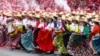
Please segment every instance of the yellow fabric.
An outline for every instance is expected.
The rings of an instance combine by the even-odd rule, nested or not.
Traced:
[[[70,26],[71,25],[66,25],[66,29],[70,31],[71,31]]]
[[[70,32],[71,30],[73,27],[74,26],[66,25],[66,27]],[[82,29],[78,26],[75,30],[76,33],[80,33],[80,29]]]
[[[10,34],[10,37],[15,37],[13,36],[17,35],[17,33],[21,33],[23,30],[22,26],[19,26],[15,31]]]
[[[75,31],[76,33],[80,33],[80,27],[78,26]]]
[[[22,32],[23,31],[23,27],[21,26],[18,27],[19,32]]]

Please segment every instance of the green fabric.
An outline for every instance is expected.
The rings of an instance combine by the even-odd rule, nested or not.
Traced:
[[[90,30],[88,26],[85,26],[83,32],[83,33],[87,38],[89,36]]]
[[[90,31],[88,26],[85,26],[83,31],[83,35],[72,34],[71,36],[73,41],[77,44],[80,44],[82,40],[87,39],[89,35],[89,33]]]
[[[73,34],[71,35],[73,42],[77,43],[75,44],[80,44],[80,43],[83,39],[81,35]]]
[[[67,52],[66,48],[64,47],[63,38],[62,39],[63,35],[64,34],[60,33],[59,34],[58,33],[56,37],[55,37],[53,42],[54,44],[57,48],[59,53],[62,54],[66,54]]]

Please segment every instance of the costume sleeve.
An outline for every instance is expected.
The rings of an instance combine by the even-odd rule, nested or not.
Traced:
[[[80,33],[80,27],[78,25],[75,30],[76,33]]]
[[[97,33],[99,31],[98,26],[94,26],[92,32],[93,33]]]
[[[90,32],[89,27],[84,27],[84,33],[83,34],[87,36],[87,38]]]

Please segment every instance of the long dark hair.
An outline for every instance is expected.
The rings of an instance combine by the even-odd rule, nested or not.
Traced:
[[[23,34],[27,32],[27,30],[25,26],[23,24],[22,29],[23,27],[23,33],[22,31]]]
[[[97,25],[100,26],[99,23],[100,22],[93,22]]]

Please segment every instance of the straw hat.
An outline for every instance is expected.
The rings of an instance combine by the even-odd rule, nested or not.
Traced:
[[[7,16],[12,16],[12,14],[8,12],[4,12],[3,14]]]
[[[40,18],[40,15],[39,14],[35,14],[36,19],[37,18]]]
[[[52,15],[57,17],[57,13],[52,13]]]
[[[95,14],[97,15],[94,15],[94,17],[99,18],[99,15]]]
[[[79,21],[82,22],[86,22],[87,24],[88,21],[85,17],[84,21],[83,19]]]
[[[72,17],[68,17],[70,18],[66,18],[67,20],[72,21]]]
[[[70,13],[65,14],[66,17],[69,17],[70,15]]]
[[[15,16],[19,17],[23,16],[19,13],[18,12]]]
[[[66,16],[64,15],[62,15],[62,19],[65,20],[66,20]]]
[[[73,14],[76,14],[76,12],[74,11],[70,12]]]
[[[92,20],[95,22],[99,22],[98,18],[96,18]]]
[[[92,18],[93,17],[89,14],[87,15],[86,16],[87,20],[88,18]]]
[[[33,17],[35,16],[31,14],[27,14],[31,17]]]
[[[79,16],[73,16],[72,20],[79,21]]]
[[[4,14],[2,13],[4,12],[0,11],[0,15]]]

